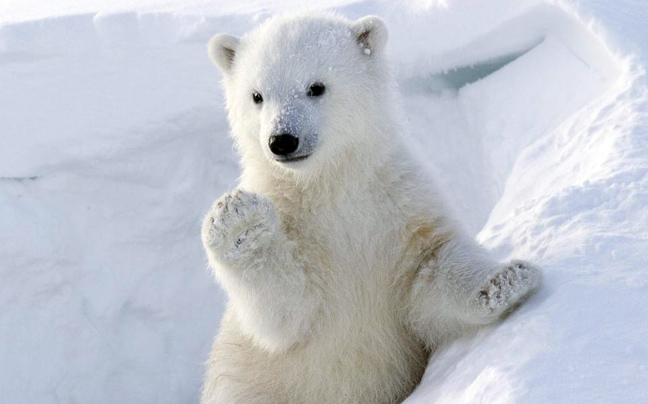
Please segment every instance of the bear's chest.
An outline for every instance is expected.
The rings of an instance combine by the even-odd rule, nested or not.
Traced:
[[[361,200],[353,200],[309,210],[300,210],[288,209],[280,214],[286,234],[311,261],[324,263],[327,271],[382,272],[391,270],[400,258],[406,245],[405,225],[406,219],[392,207],[380,200],[366,198]]]

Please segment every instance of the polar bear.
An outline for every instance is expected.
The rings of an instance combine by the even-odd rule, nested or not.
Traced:
[[[230,298],[211,352],[202,395],[202,404],[318,404],[399,403],[419,383],[431,352],[446,340],[502,317],[540,284],[540,271],[522,260],[499,264],[461,230],[449,214],[432,181],[408,151],[409,143],[399,123],[395,86],[385,59],[387,28],[380,18],[371,15],[354,22],[337,15],[301,13],[275,16],[241,38],[219,33],[208,42],[208,53],[223,75],[229,121],[243,170],[239,188],[217,200],[203,222],[202,240],[216,277]]]

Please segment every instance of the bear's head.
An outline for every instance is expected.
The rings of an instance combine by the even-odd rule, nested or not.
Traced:
[[[389,74],[383,56],[387,40],[387,28],[379,17],[369,16],[353,22],[337,15],[325,14],[301,14],[275,16],[241,38],[225,34],[218,34],[211,39],[208,46],[209,55],[223,74],[228,113],[234,139],[243,159],[244,168],[254,165],[257,169],[308,177],[322,171],[324,167],[335,167],[349,159],[358,159],[358,153],[375,153],[377,148],[389,140],[380,137],[389,121],[389,111],[385,98],[389,96]]]

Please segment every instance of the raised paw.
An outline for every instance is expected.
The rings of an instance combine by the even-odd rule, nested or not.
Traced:
[[[504,266],[493,274],[489,279],[484,287],[480,289],[477,295],[477,303],[481,311],[484,315],[485,319],[493,320],[516,308],[522,299],[526,297],[539,286],[541,278],[541,273],[537,268],[526,262],[515,260],[509,264]]]
[[[205,248],[212,253],[219,260],[231,261],[258,250],[268,244],[277,227],[277,219],[273,204],[269,199],[256,194],[240,190],[236,190],[221,197],[213,205],[210,211],[205,217],[202,228],[202,238]]]

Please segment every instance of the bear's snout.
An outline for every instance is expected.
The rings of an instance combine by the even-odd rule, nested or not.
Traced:
[[[271,152],[275,155],[280,156],[286,156],[294,152],[298,149],[299,143],[299,138],[294,136],[290,134],[282,134],[270,136],[269,141],[269,148]]]

